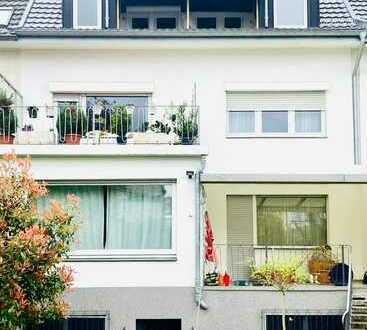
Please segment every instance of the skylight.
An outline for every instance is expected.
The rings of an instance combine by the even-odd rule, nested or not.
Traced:
[[[0,26],[6,26],[8,25],[13,12],[13,8],[9,7],[0,7]]]

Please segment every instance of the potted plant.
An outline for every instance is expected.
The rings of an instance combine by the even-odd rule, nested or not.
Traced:
[[[131,131],[132,125],[132,113],[129,112],[126,106],[122,105],[115,105],[112,107],[111,122],[111,133],[117,134],[118,138],[117,136],[118,143],[122,144],[126,143],[126,137],[127,133]]]
[[[5,90],[0,90],[0,144],[13,144],[14,140],[14,136],[17,128],[17,118],[14,110],[12,107],[13,103],[14,103],[12,95],[8,96]]]
[[[84,113],[78,106],[74,105],[70,105],[60,108],[59,111],[57,121],[56,123],[59,136],[59,142],[66,144],[79,144],[82,137],[86,132],[87,122],[86,117]]]
[[[330,279],[329,274],[330,270],[336,262],[330,246],[326,245],[322,246],[316,248],[312,254],[308,262],[308,267],[309,271],[317,281],[321,284],[330,284]]]
[[[198,137],[198,133],[199,129],[198,124],[199,117],[198,116],[198,112],[196,108],[190,108],[185,105],[180,105],[178,108],[176,113],[172,115],[172,118],[171,118],[174,130],[174,132],[180,137],[181,144],[190,145],[196,141]]]

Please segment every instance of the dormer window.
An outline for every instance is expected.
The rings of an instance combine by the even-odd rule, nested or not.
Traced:
[[[216,29],[217,27],[217,18],[215,17],[197,17],[196,25],[198,29]]]
[[[274,0],[274,28],[307,28],[307,0]]]
[[[102,0],[74,0],[74,5],[73,9],[74,17],[73,16],[74,24],[74,28],[81,29],[102,29]]]
[[[9,23],[11,17],[13,13],[13,8],[9,7],[0,7],[0,26],[7,26]]]

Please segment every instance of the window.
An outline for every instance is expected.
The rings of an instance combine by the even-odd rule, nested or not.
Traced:
[[[238,29],[242,27],[242,18],[240,17],[225,17],[224,22],[224,26],[225,28],[234,29]]]
[[[101,0],[74,0],[74,27],[82,29],[102,29],[102,5]]]
[[[9,23],[11,17],[13,13],[13,8],[9,7],[0,7],[0,26],[7,26]]]
[[[149,18],[145,17],[132,17],[131,20],[131,28],[134,29],[149,29]]]
[[[176,17],[158,17],[156,20],[156,28],[159,29],[176,29],[177,25],[176,21]]]
[[[327,244],[327,222],[326,197],[301,196],[293,197],[284,196],[280,197],[256,196],[257,212],[257,242],[259,245],[282,246],[320,246]]]
[[[122,185],[96,185],[50,186],[48,198],[39,202],[39,210],[45,209],[48,200],[57,200],[64,201],[68,194],[74,194],[80,198],[80,226],[77,236],[77,242],[74,250],[78,251],[91,250],[130,250],[141,251],[156,250],[167,251],[173,249],[173,184],[146,183],[148,184],[138,183]]]
[[[326,95],[324,91],[281,91],[277,92],[261,91],[247,92],[227,92],[227,106],[228,118],[227,131],[228,137],[322,137],[326,136]]]
[[[274,0],[274,24],[276,28],[307,28],[307,0]]]
[[[255,112],[250,112],[230,111],[229,114],[229,131],[232,133],[253,133],[255,130]]]
[[[181,330],[181,320],[179,319],[141,319],[136,321],[136,330]]]
[[[106,321],[105,317],[74,317],[72,316],[65,320],[49,321],[44,324],[35,326],[29,326],[24,329],[26,330],[78,330],[82,329],[93,330],[106,330]]]
[[[263,111],[262,114],[262,132],[267,133],[284,133],[288,132],[288,112],[286,111],[278,111],[280,112],[272,111]]]
[[[338,315],[319,315],[286,315],[286,325],[287,329],[292,330],[342,330],[345,328],[342,324],[342,316]],[[266,330],[282,330],[282,319],[281,315],[266,315]]]
[[[217,25],[217,21],[216,17],[197,17],[197,28],[200,29],[216,29]]]
[[[298,133],[317,133],[321,132],[322,129],[321,124],[321,112],[319,111],[297,111],[295,114],[295,131]]]

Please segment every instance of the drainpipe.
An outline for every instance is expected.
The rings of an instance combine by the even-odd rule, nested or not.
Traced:
[[[204,268],[203,259],[203,240],[204,236],[203,223],[202,200],[201,195],[201,177],[202,169],[195,174],[195,190],[196,206],[195,211],[196,217],[196,233],[195,237],[196,245],[196,267],[195,290],[195,301],[198,307],[203,310],[208,310],[208,306],[203,299],[203,266]]]
[[[268,28],[269,26],[269,0],[265,0],[265,10],[264,8],[265,14],[264,12],[265,19],[265,23],[264,21],[265,28]]]
[[[361,60],[363,56],[366,40],[367,33],[365,31],[360,33],[360,47],[356,59],[352,75],[352,84],[353,106],[353,117],[354,139],[354,161],[355,165],[361,165],[361,142],[360,111],[360,66]]]

